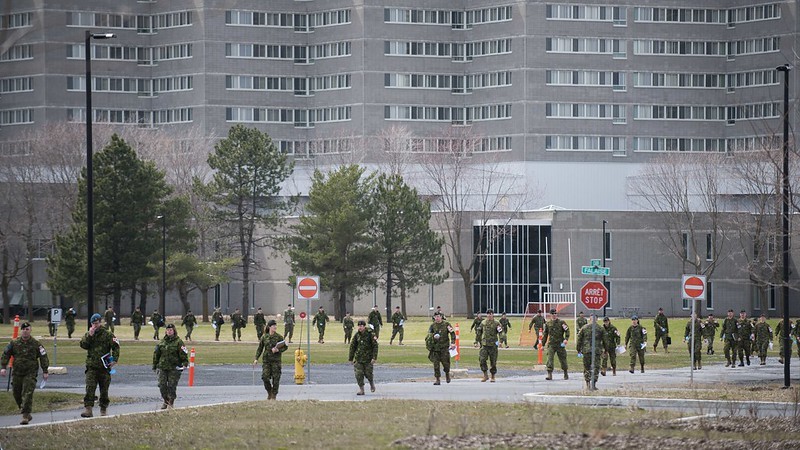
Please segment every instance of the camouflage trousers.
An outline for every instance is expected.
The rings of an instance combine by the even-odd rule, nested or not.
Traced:
[[[219,337],[221,332],[221,325],[219,324],[218,323],[215,329],[215,340],[219,341]]]
[[[237,334],[238,336],[238,340],[241,340],[241,327],[236,326],[232,326],[232,334],[233,340],[237,340]]]
[[[293,336],[294,324],[292,324],[286,323],[284,327],[284,338],[289,342],[290,342]]]
[[[604,371],[609,367],[608,364],[610,361],[612,369],[616,369],[617,366],[616,361],[616,349],[613,345],[612,347],[606,347],[602,355],[602,367]]]
[[[182,371],[172,369],[168,370],[160,369],[158,376],[158,386],[163,400],[168,403],[175,400],[177,395],[176,392],[178,384],[182,374]]]
[[[597,381],[601,365],[602,353],[598,351],[599,352],[595,352],[595,365],[594,370],[592,376],[592,371],[591,367],[592,363],[592,354],[588,353],[583,355],[584,378],[586,382]]]
[[[351,340],[353,330],[351,329],[344,329],[344,343],[348,343],[352,341]]]
[[[475,337],[474,344],[480,345],[481,340],[482,336],[482,333],[478,332],[476,332]]]
[[[759,358],[766,358],[769,349],[769,345],[770,341],[766,339],[760,341],[757,340],[755,344],[755,350],[758,354]]]
[[[153,325],[154,331],[153,339],[155,340],[159,340],[159,333],[160,327],[156,325]]]
[[[702,342],[701,340],[697,340],[694,344],[694,358],[693,362],[701,362],[702,348]],[[687,342],[687,348],[690,355],[691,355],[692,350],[692,344]]]
[[[318,331],[318,342],[320,342],[324,340],[325,331],[325,327],[324,326],[320,327],[319,326],[317,327]]]
[[[752,346],[753,342],[749,339],[746,340],[742,339],[737,347],[737,352],[739,360],[742,361],[746,358],[749,359],[752,354]]]
[[[667,333],[665,332],[657,331],[656,334],[654,345],[656,348],[661,340],[664,349],[667,349],[668,345],[667,344],[667,339],[666,341]],[[659,330],[658,327],[657,330]]]
[[[37,379],[37,372],[27,373],[19,373],[12,369],[12,374],[13,396],[15,401],[20,408],[22,414],[29,414],[32,410],[32,404],[33,394],[36,387]]]
[[[706,342],[707,346],[706,352],[709,354],[713,352],[714,336],[703,336],[703,340]]]
[[[376,339],[380,336],[379,335],[381,327],[380,325],[374,324],[373,327],[374,335]]]
[[[260,341],[261,338],[264,333],[265,329],[265,325],[259,324],[257,325],[256,326],[256,331],[258,340]]]
[[[724,352],[727,362],[735,362],[737,354],[737,348],[738,346],[736,341],[732,339],[725,339],[724,344]]]
[[[501,332],[503,333],[499,333],[499,343],[504,345],[508,347],[507,332]]]
[[[134,337],[137,341],[138,340],[141,329],[141,324],[137,324],[139,323],[135,324],[132,324],[134,332]]]
[[[71,338],[75,330],[75,325],[73,324],[67,324],[66,326],[68,334],[68,338]]]
[[[353,365],[354,369],[354,372],[357,384],[359,387],[363,387],[365,378],[371,383],[373,383],[373,364],[370,362],[364,363],[355,361]]]
[[[479,355],[479,361],[481,370],[485,373],[487,370],[493,375],[497,373],[497,365],[498,347],[495,345],[483,345],[480,350]]]
[[[192,335],[194,326],[192,325],[186,325],[185,328],[186,328],[186,332],[185,339],[187,340],[191,340]]]
[[[84,398],[84,406],[93,408],[96,398],[95,393],[98,387],[100,392],[99,401],[99,406],[102,408],[106,408],[109,404],[109,398],[108,393],[111,380],[111,376],[108,371],[108,370],[102,367],[98,368],[91,368],[87,367],[85,373],[86,394]]]
[[[262,364],[262,379],[266,391],[274,396],[277,395],[279,388],[281,376],[281,361],[269,361]]]
[[[449,351],[446,347],[445,349],[437,351],[430,351],[429,356],[429,360],[433,362],[434,370],[434,374],[436,378],[441,378],[441,370],[443,370],[445,374],[449,373],[450,369],[450,356]]]
[[[630,355],[630,367],[633,368],[635,367],[638,359],[638,361],[642,367],[645,365],[645,349],[640,347],[642,345],[632,344],[628,346],[628,351]]]
[[[404,330],[402,326],[396,326],[398,327],[393,327],[392,334],[390,339],[390,343],[394,340],[396,335],[399,334],[399,342],[402,343],[404,334]]]
[[[561,347],[560,344],[556,345],[547,345],[546,349],[547,351],[546,367],[547,371],[552,372],[554,369],[554,358],[557,354],[561,367],[564,371],[568,370],[566,351],[565,347]]]

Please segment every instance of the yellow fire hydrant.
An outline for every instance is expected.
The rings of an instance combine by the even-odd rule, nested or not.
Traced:
[[[306,376],[305,375],[304,366],[306,363],[308,358],[302,349],[298,348],[295,352],[295,374],[294,378],[296,384],[300,385],[304,384]]]

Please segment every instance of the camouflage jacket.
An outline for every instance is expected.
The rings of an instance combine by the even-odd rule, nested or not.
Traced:
[[[72,310],[67,310],[64,315],[66,325],[74,326],[75,325],[76,317],[76,313]]]
[[[131,325],[136,324],[143,325],[144,323],[144,318],[143,314],[139,311],[134,311],[131,316],[131,317],[130,321]]]
[[[773,337],[773,332],[768,323],[764,322],[765,323],[757,323],[754,328],[755,339],[758,343],[772,341]]]
[[[153,326],[156,327],[163,327],[164,325],[164,320],[163,316],[159,313],[154,312],[151,316],[150,321],[151,321]]]
[[[243,328],[246,322],[245,321],[241,313],[235,313],[231,315],[231,326],[234,328]]]
[[[455,341],[455,333],[453,328],[447,321],[443,320],[439,323],[434,322],[429,328],[426,339],[426,343],[430,351],[440,352],[448,350],[451,343]]]
[[[37,340],[30,336],[26,341],[20,337],[12,340],[4,349],[0,363],[3,369],[6,369],[10,359],[13,355],[14,359],[13,367],[14,371],[17,375],[37,374],[39,366],[41,366],[43,373],[47,373],[49,366],[49,360],[45,349]]]
[[[642,343],[647,343],[647,334],[645,328],[641,324],[637,325],[632,325],[627,329],[625,341],[625,347],[632,347],[636,350],[638,350]]]
[[[502,326],[498,321],[494,320],[485,319],[481,324],[482,334],[481,341],[481,345],[489,347],[497,346],[498,335],[502,330]]]
[[[373,327],[379,327],[383,325],[381,313],[378,311],[374,310],[369,313],[367,321],[368,324],[373,325]]]
[[[747,341],[752,340],[754,329],[752,322],[748,319],[740,319],[737,324],[739,331],[739,336],[742,340]]]
[[[263,354],[263,363],[266,364],[270,362],[280,362],[281,360],[282,353],[286,351],[288,347],[285,342],[283,336],[276,332],[273,334],[265,333],[260,339],[258,348],[255,355],[255,361]],[[275,348],[279,343],[283,343],[278,348],[278,352],[273,353],[271,348]]]
[[[87,350],[86,365],[87,368],[98,369],[104,367],[101,358],[110,352],[114,362],[119,363],[120,346],[118,339],[106,327],[99,327],[93,336],[86,332],[80,342],[80,348]]]
[[[654,328],[657,335],[668,334],[669,332],[668,318],[662,312],[655,317],[654,322]]]
[[[295,324],[295,314],[293,310],[292,309],[288,309],[284,311],[284,323],[287,324],[291,325]]]
[[[391,321],[393,325],[393,327],[398,328],[402,326],[406,319],[404,315],[400,312],[395,312],[391,317]]]
[[[326,324],[329,320],[329,318],[326,313],[323,310],[322,312],[318,312],[314,317],[311,325],[315,325],[319,328],[325,328]]]
[[[587,323],[578,331],[576,342],[576,350],[581,353],[586,354],[591,354],[592,336],[592,323]],[[595,337],[595,354],[599,354],[603,351],[606,338],[606,332],[603,326],[599,324],[596,324]]]
[[[224,324],[224,316],[221,312],[217,310],[212,315],[212,322],[218,325]]]
[[[580,331],[588,322],[588,320],[584,317],[578,317],[576,320],[576,329]]]
[[[266,326],[267,320],[266,322],[265,315],[262,313],[256,313],[253,318],[253,321],[254,325],[259,326]]]
[[[503,328],[503,333],[507,333],[511,326],[510,320],[507,318],[500,318],[499,322]]]
[[[545,324],[542,343],[553,347],[559,347],[562,343],[564,341],[568,340],[570,336],[570,331],[567,323],[559,319],[552,319]]]
[[[197,323],[196,317],[194,316],[195,315],[190,313],[183,317],[182,322],[181,324],[185,326],[189,326],[194,327]]]
[[[695,344],[701,343],[704,335],[705,324],[699,319],[695,319],[695,334],[694,338]],[[687,343],[691,338],[691,332],[692,322],[690,319],[687,323],[685,328],[684,339]]]
[[[471,326],[470,331],[475,330],[476,333],[480,333],[480,328],[481,324],[483,321],[483,319],[477,318],[475,318]]]
[[[353,361],[364,364],[371,362],[373,360],[377,360],[378,354],[378,342],[371,330],[365,328],[364,332],[360,331],[356,332],[352,338],[350,344],[348,361]]]
[[[702,333],[703,337],[714,337],[716,333],[716,329],[719,327],[719,323],[715,320],[704,320],[704,325]]]
[[[166,335],[155,347],[152,366],[153,370],[157,369],[166,370],[174,370],[178,367],[187,367],[189,363],[188,356],[188,351],[183,342],[175,333],[172,336]]]
[[[353,317],[345,317],[342,322],[344,331],[352,331],[354,327],[354,322],[352,318]]]
[[[720,338],[726,340],[738,340],[738,332],[737,319],[733,318],[726,318],[723,322],[721,327]]]
[[[603,327],[605,332],[604,335],[604,345],[609,351],[613,351],[615,347],[619,346],[621,341],[621,336],[619,331],[615,325],[609,323],[607,327],[604,323]]]
[[[543,316],[539,314],[536,314],[532,319],[529,324],[529,330],[530,330],[535,327],[536,330],[544,328],[545,322],[545,320]]]

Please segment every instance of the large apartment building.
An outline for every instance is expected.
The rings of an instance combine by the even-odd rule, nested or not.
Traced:
[[[25,153],[24,133],[50,121],[85,122],[85,57],[88,50],[92,60],[93,121],[128,127],[196,128],[207,136],[223,136],[233,124],[251,125],[269,133],[282,150],[296,158],[299,168],[322,155],[345,153],[398,125],[408,131],[407,152],[436,152],[450,137],[466,130],[476,138],[472,152],[490,154],[525,179],[535,179],[542,205],[552,204],[572,210],[633,211],[628,182],[652,156],[668,152],[698,153],[740,151],[779,143],[782,116],[783,76],[775,67],[797,63],[798,1],[713,0],[700,2],[670,0],[642,1],[430,0],[184,0],[7,0],[0,12],[0,153]],[[116,38],[85,42],[86,31],[115,33]],[[792,105],[800,88],[796,70],[790,72]]]

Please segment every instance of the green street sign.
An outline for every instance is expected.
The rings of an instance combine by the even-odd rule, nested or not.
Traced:
[[[585,275],[604,276],[610,276],[610,268],[605,267],[589,266],[582,266],[581,270],[581,274]]]
[[[592,266],[601,267],[601,260],[599,259],[591,259],[590,261],[590,265]]]

